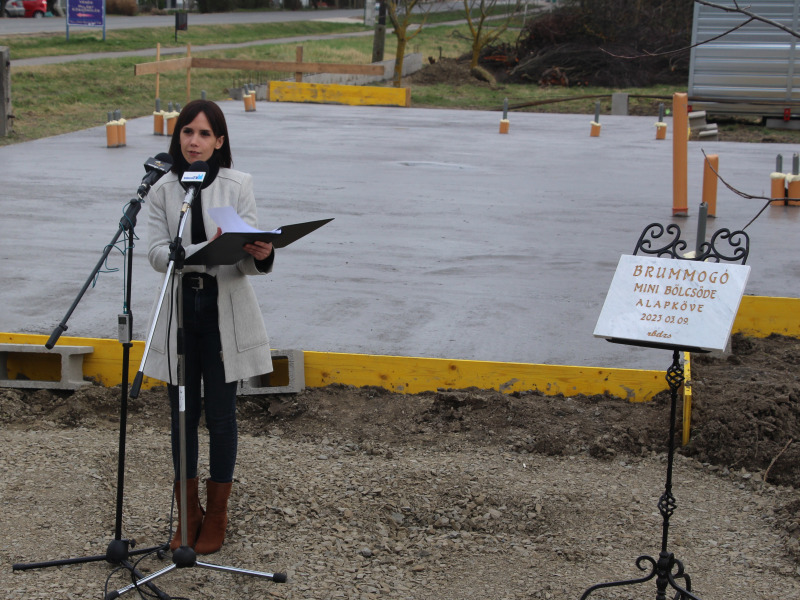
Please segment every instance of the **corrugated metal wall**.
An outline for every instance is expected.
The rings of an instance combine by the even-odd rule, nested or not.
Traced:
[[[688,95],[694,110],[770,116],[783,116],[786,107],[800,114],[800,65],[796,65],[798,38],[768,23],[753,21],[733,32],[695,48],[691,51]],[[692,45],[709,40],[744,23],[748,18],[741,14],[728,12],[695,3]],[[739,4],[756,14],[798,31],[800,15],[800,0],[750,0]],[[719,4],[733,7],[732,0],[718,0]]]

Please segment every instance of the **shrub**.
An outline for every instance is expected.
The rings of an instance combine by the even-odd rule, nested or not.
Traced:
[[[138,12],[138,5],[136,0],[106,0],[106,14],[111,14],[129,16],[135,16]]]

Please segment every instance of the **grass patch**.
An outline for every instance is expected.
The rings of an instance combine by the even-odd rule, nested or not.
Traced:
[[[178,42],[175,41],[174,18],[165,16],[165,27],[106,31],[106,41],[102,41],[102,33],[97,31],[70,32],[70,40],[66,41],[64,34],[19,35],[0,37],[0,45],[9,47],[12,60],[38,57],[153,49],[160,43],[163,48],[182,47],[188,45],[234,44],[299,36],[335,34],[366,31],[362,23],[333,23],[318,21],[308,21],[236,25],[192,26],[187,31],[178,33]]]
[[[0,140],[2,145],[65,133],[104,124],[108,111],[120,109],[125,118],[134,118],[152,114],[155,98],[155,75],[134,77],[134,65],[149,60],[134,57],[101,59],[42,66],[16,67],[12,69],[12,101],[15,118],[12,135]],[[447,85],[413,86],[412,99],[413,106],[486,110],[498,108],[506,96],[512,104],[569,94],[588,94],[596,90],[576,89],[547,90],[537,86],[515,85],[493,89],[477,84],[473,85]],[[305,61],[356,64],[366,64],[371,61],[373,40],[371,36],[309,41],[302,43]],[[209,69],[193,69],[191,81],[192,97],[199,97],[202,89],[211,100],[226,100],[230,90],[246,82],[261,83],[271,79],[285,79],[292,75],[287,73],[256,73]],[[465,27],[436,26],[424,29],[413,41],[409,50],[435,59],[459,57],[469,50]],[[269,29],[270,35],[310,33],[309,23],[283,23],[267,26],[230,26],[211,28],[194,28],[216,30],[213,37],[201,38],[203,43],[236,40],[264,36]],[[297,43],[259,45],[213,52],[192,51],[194,56],[265,60],[294,61]],[[185,74],[177,72],[160,76],[160,98],[164,108],[169,101],[185,104],[187,100]],[[122,31],[127,36],[126,49],[154,46],[154,29]],[[594,103],[577,102],[537,107],[538,111],[593,113]],[[396,47],[396,37],[387,34],[385,46],[385,58],[393,58]],[[41,38],[39,49],[52,43],[52,36],[24,36]]]
[[[134,65],[151,59],[138,57],[112,58],[40,66],[11,67],[12,106],[15,117],[12,133],[0,141],[4,145],[66,133],[105,124],[108,111],[119,109],[127,119],[150,115],[155,107],[155,75],[134,77]],[[586,96],[601,95],[601,114],[609,114],[612,93],[622,91],[630,93],[629,114],[657,116],[660,101],[670,108],[672,93],[686,90],[676,86],[620,89],[575,87],[542,88],[537,85],[501,85],[493,87],[466,76],[454,81],[412,85],[412,105],[416,107],[483,110],[501,110],[504,98],[508,98],[510,105],[531,104],[522,111],[584,114],[593,116],[597,99]],[[81,33],[82,41],[73,39],[68,43],[54,35],[10,36],[0,41],[12,47],[12,61],[23,52],[33,55],[54,55],[84,52],[153,48],[158,40],[165,46],[174,46],[174,29],[165,28],[113,31],[116,47],[92,38],[97,33]],[[189,41],[195,46],[227,42],[243,42],[308,34],[339,33],[365,30],[361,25],[312,22],[283,23],[190,28],[190,36],[179,35],[180,47]],[[466,26],[439,25],[426,27],[411,43],[407,51],[421,53],[424,60],[458,59],[470,50]],[[337,39],[302,42],[304,61],[355,64],[371,63],[373,40],[372,35]],[[192,98],[197,98],[203,90],[209,99],[219,101],[229,98],[229,90],[246,82],[263,83],[270,79],[288,79],[290,73],[258,73],[209,69],[193,69],[191,77]],[[255,45],[222,51],[202,52],[193,49],[192,56],[263,60],[294,61],[297,43]],[[160,98],[165,109],[168,102],[187,103],[185,73],[176,72],[160,76]],[[798,141],[799,133],[768,131],[753,125],[753,141]],[[397,39],[387,32],[384,58],[393,58]],[[728,131],[742,126],[735,122],[720,127],[728,140]],[[637,95],[659,96],[663,98],[636,98]]]

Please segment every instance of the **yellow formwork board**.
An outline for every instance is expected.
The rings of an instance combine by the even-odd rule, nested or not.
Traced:
[[[668,388],[663,372],[659,371],[496,362],[314,352],[306,351],[304,355],[306,386],[321,387],[336,383],[357,386],[376,386],[400,393],[417,393],[444,388],[468,388],[493,389],[506,393],[519,391],[536,390],[548,395],[588,395],[607,394],[638,402],[650,401],[654,395]]]
[[[757,337],[766,337],[772,334],[778,334],[790,337],[800,337],[800,299],[783,297],[743,296],[732,329],[733,333],[741,333],[748,336]]]
[[[321,103],[352,105],[365,105],[410,107],[410,88],[404,88],[344,85],[340,84],[322,84],[279,81],[269,81],[268,100],[278,102]]]
[[[83,357],[83,374],[99,384],[108,387],[112,387],[122,383],[123,349],[122,344],[117,340],[61,336],[56,345],[73,346],[93,346],[95,351]],[[29,344],[44,346],[50,336],[24,334],[0,333],[0,343]],[[144,349],[144,341],[134,341],[129,351],[129,383],[131,383],[139,369]],[[53,364],[53,373],[36,373],[35,377],[31,377],[31,373],[25,372],[24,366],[14,367],[31,379],[57,380],[59,365]],[[142,389],[147,389],[164,384],[160,381],[144,377],[142,383]],[[18,374],[9,370],[9,377],[13,378]]]
[[[306,387],[322,387],[336,383],[355,386],[377,386],[400,393],[416,393],[444,388],[476,387],[509,393],[517,391],[538,390],[549,395],[593,395],[606,393],[633,401],[646,401],[667,387],[663,372],[628,369],[612,369],[531,364],[421,358],[409,357],[315,352],[305,351],[304,357]],[[58,340],[62,345],[93,346],[95,351],[84,359],[84,375],[107,387],[121,384],[122,346],[117,340],[67,337]],[[41,335],[0,333],[0,343],[26,343],[43,345],[48,337]],[[144,347],[144,342],[134,340],[130,353],[130,382],[138,370]],[[145,377],[141,388],[146,389],[162,383]]]
[[[483,389],[495,389],[505,393],[534,390],[550,395],[593,395],[605,393],[633,401],[648,401],[656,394],[668,388],[663,371],[459,360],[317,352],[304,351],[306,387],[320,387],[335,383],[357,386],[377,386],[400,393],[416,393],[444,388],[477,387]],[[751,296],[745,296],[742,300],[732,331],[755,337],[764,337],[773,333],[800,338],[800,320],[796,317],[800,309],[800,299]],[[95,350],[83,358],[84,376],[110,388],[121,383],[123,347],[118,340],[61,336],[58,343],[63,345],[92,346]],[[0,333],[0,343],[31,344],[45,345],[49,336],[8,333]],[[130,382],[139,368],[144,348],[144,341],[134,341],[130,349],[129,372]],[[141,388],[146,389],[163,383],[145,377]],[[12,368],[24,371],[24,361],[20,357]],[[47,379],[49,375],[37,373],[37,378]],[[41,362],[30,368],[42,369]]]

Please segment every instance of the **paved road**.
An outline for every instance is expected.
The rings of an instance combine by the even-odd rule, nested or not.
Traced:
[[[363,17],[364,9],[352,9],[342,10],[327,9],[316,11],[272,11],[213,13],[204,14],[194,13],[189,14],[189,25],[244,24],[291,21],[303,21],[319,19],[358,17]],[[59,17],[38,19],[22,18],[0,19],[0,35],[39,33],[55,33],[66,32],[66,19]],[[106,31],[113,30],[153,27],[166,27],[174,29],[175,19],[172,15],[157,16],[145,15],[131,17],[114,15],[107,15],[106,20]],[[70,26],[71,32],[89,29]]]
[[[689,165],[690,217],[676,219],[671,216],[671,141],[655,142],[652,117],[604,117],[601,137],[589,138],[591,115],[511,114],[511,134],[498,135],[499,113],[487,112],[276,103],[259,103],[257,112],[246,113],[240,102],[222,102],[228,119],[237,168],[253,173],[261,224],[265,228],[333,216],[336,220],[279,253],[273,275],[254,280],[274,348],[607,367],[666,369],[671,359],[668,351],[624,347],[594,338],[592,334],[619,257],[631,253],[642,230],[652,222],[679,224],[689,245],[694,243],[702,173],[702,149],[720,156],[720,173],[736,186],[752,194],[767,193],[776,153],[789,157],[797,149],[787,144],[690,143]],[[152,118],[129,121],[127,148],[107,149],[104,127],[0,148],[3,217],[0,221],[0,331],[49,334],[63,317],[115,231],[125,205],[144,174],[142,162],[167,148],[167,139],[152,135]],[[749,294],[800,297],[800,259],[792,249],[800,226],[800,208],[771,206],[748,230],[751,240]],[[122,311],[122,272],[103,274],[72,314],[67,335],[116,339],[116,315]],[[162,280],[148,265],[145,205],[134,252],[134,329],[136,340],[145,338],[148,312]],[[741,229],[760,210],[762,202],[743,199],[721,187],[717,217],[707,229]],[[123,258],[114,251],[109,265],[120,268]]]

